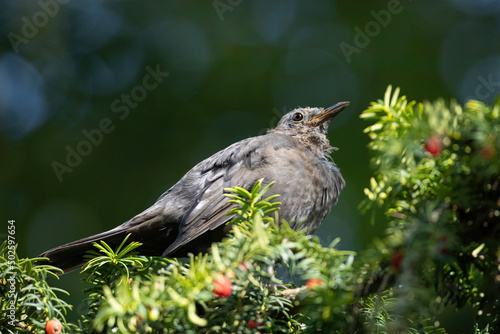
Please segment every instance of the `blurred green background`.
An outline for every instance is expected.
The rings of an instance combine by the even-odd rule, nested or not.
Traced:
[[[144,210],[198,162],[238,140],[265,133],[286,112],[298,106],[329,106],[339,101],[350,100],[352,105],[330,126],[329,138],[340,150],[332,155],[348,182],[339,202],[317,233],[325,243],[341,236],[341,248],[360,251],[376,236],[384,234],[384,216],[362,215],[357,208],[371,175],[367,147],[368,139],[362,130],[368,125],[359,119],[359,114],[371,101],[381,98],[388,84],[398,85],[409,98],[418,100],[455,97],[461,102],[473,98],[489,102],[500,92],[500,2],[496,0],[348,1],[243,1],[239,0],[203,1],[35,1],[3,0],[0,16],[0,156],[0,209],[5,229],[0,232],[0,238],[6,238],[7,220],[14,218],[20,257],[34,256],[49,248],[112,228]],[[63,277],[59,285],[73,293],[70,300],[77,308],[82,295],[77,272]],[[461,331],[463,322],[444,320]],[[70,150],[80,152],[80,159],[73,157],[66,161]],[[471,315],[459,317],[470,327]],[[93,143],[84,134],[90,132]]]

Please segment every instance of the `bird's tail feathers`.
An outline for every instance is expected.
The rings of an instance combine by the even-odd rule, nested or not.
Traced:
[[[129,228],[122,225],[111,230],[68,243],[49,250],[39,255],[39,257],[47,257],[49,260],[43,264],[49,264],[61,269],[66,273],[77,269],[84,265],[85,263],[84,255],[89,251],[96,248],[92,244],[101,240],[107,243],[113,249],[120,245],[129,232]]]

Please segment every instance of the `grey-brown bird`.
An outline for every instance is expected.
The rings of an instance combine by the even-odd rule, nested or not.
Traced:
[[[131,233],[130,241],[137,241],[144,244],[137,249],[141,255],[182,257],[188,254],[206,251],[213,242],[219,241],[230,232],[230,225],[225,224],[233,218],[227,215],[232,206],[224,195],[224,188],[237,186],[250,190],[258,179],[264,178],[263,185],[276,181],[266,195],[280,194],[281,207],[279,217],[289,222],[293,229],[306,229],[311,233],[316,230],[337,202],[345,181],[329,154],[334,150],[326,136],[330,121],[348,106],[349,102],[340,102],[328,108],[297,108],[284,115],[276,127],[264,135],[250,138],[237,142],[201,162],[189,171],[173,186],[159,197],[151,207],[114,229],[57,247],[45,252],[39,256],[49,258],[49,263],[62,269],[66,272],[81,267],[84,263],[83,255],[93,247],[91,243],[103,240],[113,247],[119,245],[127,234]]]

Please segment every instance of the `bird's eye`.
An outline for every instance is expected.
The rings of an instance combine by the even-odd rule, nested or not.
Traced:
[[[292,120],[297,122],[303,120],[304,117],[302,113],[298,112],[294,114],[293,113]]]

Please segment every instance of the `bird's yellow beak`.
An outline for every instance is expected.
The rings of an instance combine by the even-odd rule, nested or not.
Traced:
[[[349,106],[350,102],[346,101],[342,102],[340,102],[332,106],[325,109],[323,113],[315,117],[306,124],[313,127],[317,127],[326,122],[329,121],[335,117],[343,110]]]

